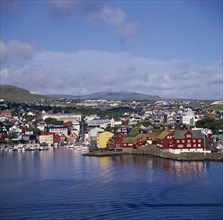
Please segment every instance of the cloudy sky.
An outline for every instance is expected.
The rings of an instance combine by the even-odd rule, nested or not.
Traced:
[[[103,91],[119,91],[138,92],[170,98],[175,97],[205,99],[222,99],[223,94],[222,89],[223,78],[222,67],[222,1],[218,0],[180,1],[154,1],[146,1],[128,0],[124,1],[110,0],[88,0],[29,0],[0,0],[1,4],[0,18],[0,59],[1,63],[0,72],[0,83],[13,85],[27,89],[32,92],[42,94],[61,94],[80,95]]]

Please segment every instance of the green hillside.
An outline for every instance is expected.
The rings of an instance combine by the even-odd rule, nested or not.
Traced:
[[[27,90],[13,86],[9,85],[0,85],[0,99],[2,99],[6,101],[15,102],[21,102],[32,101],[36,101],[42,99],[47,97],[45,97],[40,95],[32,94]]]
[[[218,111],[223,112],[223,104],[217,104],[215,105],[214,105],[208,108],[208,110]]]

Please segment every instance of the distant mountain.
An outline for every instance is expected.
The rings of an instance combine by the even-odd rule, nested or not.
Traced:
[[[10,85],[0,85],[0,99],[4,99],[6,101],[17,102],[21,102],[32,101],[49,98],[74,98],[84,100],[124,100],[128,101],[133,100],[158,100],[162,99],[162,98],[158,96],[154,96],[140,93],[122,92],[100,92],[87,95],[80,96],[66,95],[56,94],[58,95],[47,95],[43,96],[43,95],[32,94],[27,90]]]
[[[50,95],[44,95],[51,98],[60,98],[58,99],[64,98],[68,98],[72,99],[77,98],[77,96],[62,94],[54,94]]]
[[[127,100],[125,101],[134,100],[155,100],[162,99],[162,98],[158,96],[154,96],[140,93],[122,92],[97,92],[99,93],[95,93],[87,95],[79,96],[61,95],[50,95],[50,97],[59,98],[77,98],[83,100]]]
[[[16,102],[21,102],[32,101],[39,100],[47,97],[39,95],[33,94],[32,94],[27,90],[10,85],[0,85],[0,99],[4,99],[5,101]]]
[[[100,93],[95,93],[87,95],[81,96],[78,98],[83,99],[97,99],[114,100],[153,100],[162,99],[158,96],[154,96],[140,93],[122,92],[98,92]]]

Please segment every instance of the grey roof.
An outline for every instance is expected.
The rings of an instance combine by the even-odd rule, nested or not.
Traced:
[[[203,135],[200,130],[192,130],[193,139],[194,138],[203,138]]]
[[[186,137],[184,136],[186,131],[182,130],[174,130],[173,135],[174,133],[174,138],[177,139],[183,139]]]
[[[174,133],[174,138],[177,139],[184,139],[185,137],[185,133],[189,130],[175,130]],[[192,133],[192,137],[195,138],[203,138],[203,136],[200,130],[193,130],[191,131]]]

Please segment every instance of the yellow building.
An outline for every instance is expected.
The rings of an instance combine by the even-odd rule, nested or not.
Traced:
[[[98,133],[97,136],[97,147],[101,149],[105,148],[107,147],[107,143],[110,138],[114,135],[112,132],[105,131],[105,132]]]
[[[54,139],[53,134],[43,134],[39,136],[39,143],[42,144],[52,145],[54,143]]]

